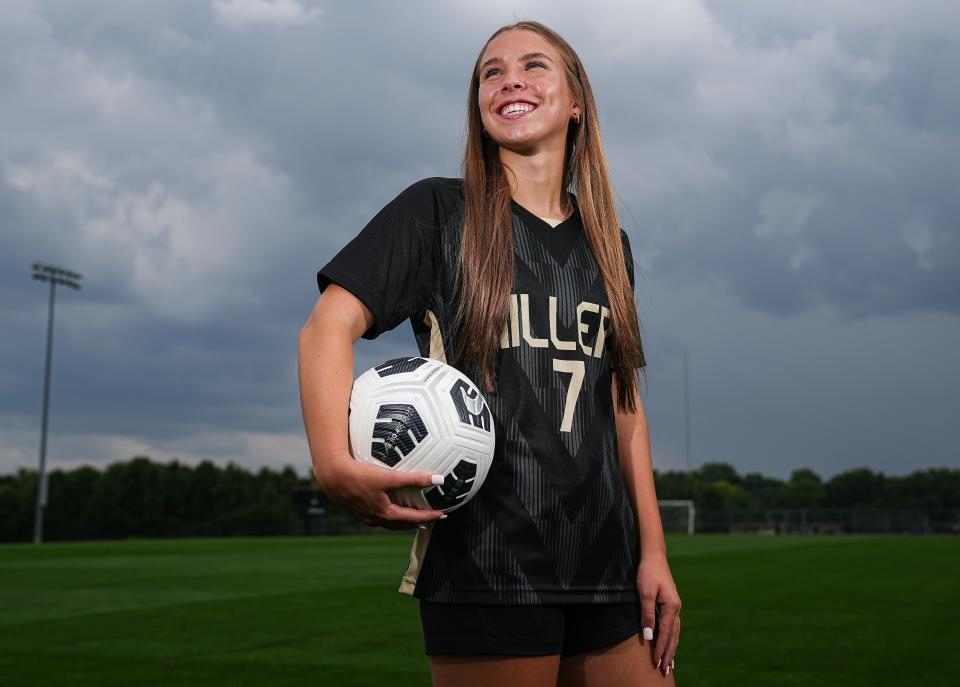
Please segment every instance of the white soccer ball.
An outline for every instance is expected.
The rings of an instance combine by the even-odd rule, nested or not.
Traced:
[[[364,372],[353,384],[349,407],[349,435],[351,452],[356,459],[403,471],[427,471],[445,476],[444,484],[425,488],[407,487],[391,492],[391,500],[401,506],[449,512],[462,506],[475,496],[487,474],[494,455],[495,432],[492,414],[477,386],[459,370],[438,360],[422,357],[403,357],[385,361]]]

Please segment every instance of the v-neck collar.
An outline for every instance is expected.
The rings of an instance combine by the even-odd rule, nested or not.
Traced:
[[[511,197],[511,205],[531,231],[551,254],[559,265],[565,264],[581,231],[582,225],[579,214],[579,206],[575,196],[570,192],[569,196],[574,207],[573,211],[569,216],[554,227],[519,203]]]
[[[510,199],[513,206],[521,210],[526,216],[534,218],[544,226],[553,231],[557,230],[565,224],[573,220],[579,209],[575,195],[568,192],[568,196],[573,204],[573,210],[570,215],[554,227],[545,221],[540,217],[520,204],[512,197]]]

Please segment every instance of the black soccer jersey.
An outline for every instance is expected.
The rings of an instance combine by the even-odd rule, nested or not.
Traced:
[[[640,601],[635,584],[639,547],[636,517],[620,471],[609,364],[609,303],[601,274],[586,238],[575,196],[573,214],[554,228],[512,199],[515,270],[508,323],[501,332],[495,393],[482,393],[494,416],[496,435],[495,457],[482,488],[473,500],[417,532],[399,591],[433,602],[519,605]],[[321,292],[333,280],[357,296],[373,312],[375,323],[362,336],[370,340],[410,319],[420,354],[452,364],[458,333],[453,330],[454,269],[463,229],[462,179],[434,177],[415,182],[390,202],[316,275]],[[630,282],[635,283],[628,236],[620,229]]]

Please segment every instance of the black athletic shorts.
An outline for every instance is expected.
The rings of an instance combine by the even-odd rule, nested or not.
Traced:
[[[420,608],[426,655],[552,655],[571,656],[618,643],[640,632],[640,603],[545,605],[515,606],[450,604],[430,602],[420,599]]]

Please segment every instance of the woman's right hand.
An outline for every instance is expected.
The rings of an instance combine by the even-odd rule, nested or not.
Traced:
[[[367,525],[394,530],[413,529],[428,522],[446,517],[442,510],[408,508],[392,503],[388,492],[405,487],[427,488],[434,485],[432,473],[426,471],[404,472],[356,460],[351,457],[322,475],[317,475],[318,484],[328,499],[345,509],[354,517]]]

